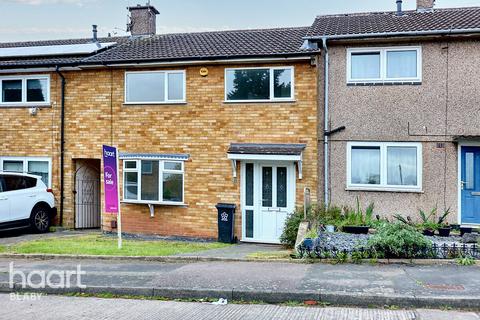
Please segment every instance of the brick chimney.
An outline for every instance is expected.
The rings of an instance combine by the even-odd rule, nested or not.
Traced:
[[[432,11],[434,7],[435,3],[435,0],[417,0],[417,11],[421,12],[428,11]]]
[[[156,17],[159,13],[157,9],[153,6],[148,3],[145,5],[139,5],[126,8],[130,11],[130,21],[127,26],[127,31],[129,31],[132,36],[137,36],[154,35],[156,32]]]

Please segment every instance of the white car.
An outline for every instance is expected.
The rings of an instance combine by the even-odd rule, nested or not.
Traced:
[[[0,229],[5,230],[30,227],[37,232],[47,232],[56,213],[55,200],[51,189],[48,189],[41,177],[28,174],[8,172],[0,172]]]

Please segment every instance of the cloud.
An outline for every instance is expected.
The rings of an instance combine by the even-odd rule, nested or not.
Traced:
[[[28,5],[36,5],[34,6],[40,5],[61,4],[70,4],[80,6],[86,5],[85,4],[93,1],[95,0],[0,0],[0,2],[4,2],[17,4]]]

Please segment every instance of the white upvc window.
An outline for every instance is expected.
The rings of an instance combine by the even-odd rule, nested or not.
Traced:
[[[225,102],[261,102],[284,101],[293,101],[295,96],[294,85],[294,67],[290,66],[286,67],[265,67],[243,68],[225,68]]]
[[[347,83],[371,83],[394,82],[422,82],[422,52],[421,47],[415,46],[409,46],[407,47],[363,48],[355,48],[347,49]]]
[[[165,104],[186,103],[186,72],[183,70],[174,70],[172,71],[145,71],[125,72],[125,94],[124,98],[125,104]]]
[[[40,176],[47,187],[52,188],[52,167],[51,158],[47,157],[20,157],[2,156],[0,159],[0,171],[7,172],[13,172],[26,173],[34,175]]]
[[[393,191],[418,192],[422,192],[422,143],[381,142],[349,142],[347,145],[347,189],[354,190]]]
[[[181,161],[142,159],[131,160],[123,160],[123,202],[132,203],[162,204],[169,205],[184,205],[184,163]]]
[[[5,106],[50,106],[50,75],[28,75],[26,76],[0,76],[0,107]]]

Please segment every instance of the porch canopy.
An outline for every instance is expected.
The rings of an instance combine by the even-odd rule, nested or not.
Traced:
[[[254,161],[252,160],[261,161],[292,161],[296,163],[298,168],[298,173],[299,179],[302,179],[302,169],[303,153],[306,147],[306,144],[266,144],[244,143],[232,143],[227,151],[228,157],[232,162],[232,169],[233,177],[236,178],[237,168],[237,161]]]

